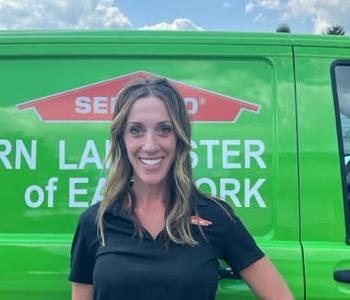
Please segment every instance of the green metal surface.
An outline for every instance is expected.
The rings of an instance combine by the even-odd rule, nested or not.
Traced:
[[[350,285],[333,280],[333,273],[338,270],[350,269],[350,247],[346,243],[344,204],[336,123],[336,115],[331,83],[331,65],[336,60],[349,58],[349,48],[328,50],[330,49],[303,47],[295,47],[296,65],[299,151],[300,155],[300,203],[301,207],[302,241],[304,251],[305,263],[306,291],[307,299],[349,299],[350,293]]]
[[[235,122],[217,123],[201,122],[193,123],[193,154],[195,180],[202,190],[221,196],[232,206],[287,281],[297,299],[304,299],[305,290],[307,299],[345,299],[338,290],[348,292],[348,286],[336,284],[332,279],[332,269],[348,265],[349,250],[344,241],[344,219],[338,149],[330,80],[330,64],[334,58],[325,56],[330,47],[338,47],[338,54],[347,57],[349,40],[332,38],[322,40],[318,37],[266,34],[131,32],[0,32],[0,167],[2,187],[0,197],[2,209],[0,213],[0,299],[69,299],[70,284],[67,280],[69,269],[69,250],[73,231],[80,213],[89,205],[99,199],[105,173],[96,161],[96,155],[102,161],[108,147],[109,122],[43,122],[34,109],[18,110],[16,105],[29,101],[143,70],[186,84],[259,105],[258,114],[243,110]],[[220,280],[218,299],[255,299],[244,282],[240,280]],[[36,208],[29,207],[25,200],[26,191],[33,185],[41,187],[44,197],[43,204]],[[57,190],[50,201],[46,188],[50,178],[57,178]],[[32,148],[36,147],[35,168],[30,168],[23,151],[33,154]],[[264,146],[260,162],[248,155],[250,151],[257,151],[257,143]],[[296,63],[297,95],[294,89],[293,46],[297,54]],[[298,150],[300,154],[300,170],[298,170]],[[87,162],[85,155],[95,158]]]

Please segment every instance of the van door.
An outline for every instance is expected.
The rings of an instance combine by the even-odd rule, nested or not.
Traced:
[[[347,180],[349,173],[349,143],[350,139],[348,106],[350,106],[350,79],[349,48],[340,48],[322,47],[316,45],[312,47],[295,47],[296,83],[297,96],[300,179],[300,197],[302,240],[304,255],[306,291],[306,299],[350,299],[350,281],[349,210],[349,196]],[[341,63],[338,59],[347,59],[346,63]]]

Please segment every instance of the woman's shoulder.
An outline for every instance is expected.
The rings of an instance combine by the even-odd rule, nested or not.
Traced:
[[[214,219],[218,222],[222,223],[231,222],[235,219],[235,215],[231,206],[225,201],[215,197],[209,196],[201,193],[196,195],[195,195],[194,199],[197,209],[199,215]]]
[[[88,226],[95,225],[96,223],[97,216],[100,205],[100,202],[99,202],[92,205],[83,211],[80,216],[79,221],[80,225],[83,226]]]

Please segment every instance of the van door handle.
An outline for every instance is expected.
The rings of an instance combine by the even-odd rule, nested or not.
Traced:
[[[336,281],[346,283],[350,283],[350,270],[339,270],[334,272],[334,276],[333,276]]]
[[[233,272],[231,268],[228,268],[224,269],[219,269],[219,279],[242,279],[240,275],[237,273]]]

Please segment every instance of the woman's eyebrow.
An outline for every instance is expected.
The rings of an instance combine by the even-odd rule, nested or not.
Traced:
[[[162,125],[163,124],[169,125],[172,125],[172,121],[170,120],[164,120],[166,121],[161,121],[156,124]]]
[[[165,120],[163,121],[158,122],[155,124],[160,125],[172,125],[172,121],[170,120]],[[131,126],[129,125],[141,125],[142,127],[143,123],[141,122],[133,121],[129,121],[128,120],[127,125]]]
[[[140,122],[132,121],[128,121],[127,124],[130,125],[142,125],[142,123]]]

